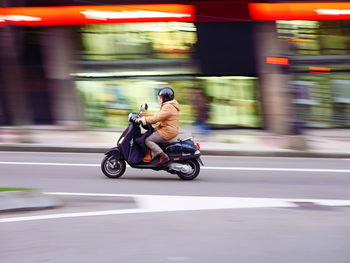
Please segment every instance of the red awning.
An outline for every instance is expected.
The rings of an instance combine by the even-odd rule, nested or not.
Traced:
[[[188,1],[192,4],[156,4],[134,5],[105,5],[83,6],[61,6],[39,7],[22,7],[0,8],[0,26],[6,23],[13,25],[38,26],[73,25],[86,24],[115,23],[152,22],[213,22],[261,20],[269,21],[282,20],[350,20],[350,2],[308,3],[248,3],[248,0],[241,1]]]
[[[338,2],[318,3],[312,2],[314,3],[250,3],[249,5],[250,15],[253,20],[263,20],[267,21],[286,20],[350,20],[350,2]]]
[[[75,25],[84,24],[117,23],[144,22],[168,22],[172,21],[183,22],[192,22],[195,20],[194,7],[190,5],[166,4],[158,5],[125,5],[103,6],[67,6],[45,7],[28,7],[6,8],[0,9],[0,24],[8,23],[12,25],[37,26]]]

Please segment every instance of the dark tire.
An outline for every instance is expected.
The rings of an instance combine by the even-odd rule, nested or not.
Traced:
[[[182,172],[177,172],[177,175],[183,180],[191,180],[195,179],[198,175],[200,171],[200,165],[196,159],[191,159],[193,160],[188,160],[181,163],[190,165],[193,170],[191,173],[187,174],[181,173]]]
[[[118,178],[123,175],[126,169],[126,164],[124,160],[120,160],[115,158],[115,156],[111,155],[107,155],[103,160],[101,164],[101,168],[104,175],[110,178],[114,179]]]

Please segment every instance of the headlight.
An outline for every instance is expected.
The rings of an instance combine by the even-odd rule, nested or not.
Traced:
[[[117,144],[118,145],[120,145],[123,141],[125,137],[121,137],[123,138],[120,138]]]

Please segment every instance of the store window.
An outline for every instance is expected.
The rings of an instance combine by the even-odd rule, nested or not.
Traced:
[[[81,57],[86,60],[116,60],[129,59],[152,58],[191,58],[194,51],[194,47],[197,41],[196,36],[196,29],[193,23],[170,22],[165,23],[139,23],[90,25],[82,26],[79,30],[81,34]]]
[[[80,68],[77,72],[72,73],[82,104],[85,119],[87,127],[106,128],[121,128],[127,125],[127,117],[130,112],[136,112],[141,104],[148,103],[150,112],[156,112],[160,109],[157,101],[157,92],[161,86],[168,85],[172,87],[181,106],[180,117],[181,125],[188,126],[203,118],[211,126],[216,128],[231,127],[250,127],[257,128],[261,127],[256,78],[250,77],[222,76],[213,77],[209,76],[201,76],[199,67],[196,59],[198,54],[196,49],[197,39],[197,29],[193,23],[168,22],[170,23],[141,23],[119,24],[89,25],[80,27],[79,31],[81,36],[81,59],[78,63]],[[201,108],[202,112],[198,111],[198,103],[204,103]]]
[[[277,21],[277,30],[279,38],[284,40],[289,48],[289,55],[339,55],[350,54],[350,21]]]
[[[284,44],[286,55],[291,58],[291,64],[289,69],[290,77],[289,89],[293,97],[294,110],[296,118],[304,123],[307,127],[318,128],[327,128],[350,127],[350,65],[348,62],[350,58],[350,21],[277,21],[277,27],[278,37]]]
[[[226,77],[200,77],[200,86],[204,88],[205,92],[210,99],[210,114],[209,123],[215,126],[223,127],[228,126],[251,127],[256,128],[261,126],[260,119],[260,106],[259,106],[256,82],[256,78],[252,77],[244,77],[228,76]]]
[[[127,125],[127,117],[130,112],[136,112],[141,104],[148,103],[150,113],[155,113],[160,109],[157,100],[157,93],[160,87],[164,85],[169,85],[175,90],[176,98],[179,102],[181,106],[180,117],[181,125],[185,126],[192,125],[198,118],[198,106],[195,101],[199,91],[205,97],[208,104],[207,113],[207,123],[214,128],[233,127],[248,127],[257,128],[261,127],[260,113],[255,78],[241,77],[168,77],[164,78],[135,78],[104,80],[103,79],[89,80],[79,80],[75,82],[78,89],[82,103],[86,124],[89,127],[102,128],[119,128]]]
[[[293,99],[293,103],[297,119],[304,121],[308,127],[317,128],[335,128],[350,127],[350,76],[343,74],[336,74],[329,76],[318,76],[300,73],[294,76],[294,80],[290,81],[290,87],[296,95]]]

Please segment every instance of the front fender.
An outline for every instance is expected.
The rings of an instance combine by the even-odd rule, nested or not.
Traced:
[[[114,147],[112,148],[106,152],[105,151],[105,155],[112,155],[116,157],[118,159],[122,159],[120,160],[124,159],[124,158],[118,147]]]

